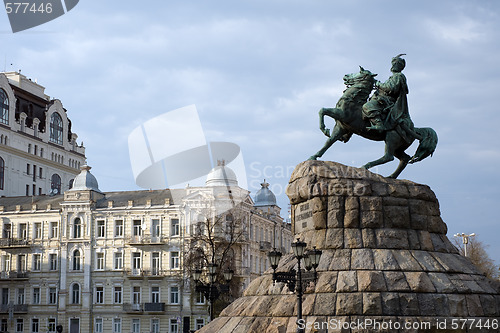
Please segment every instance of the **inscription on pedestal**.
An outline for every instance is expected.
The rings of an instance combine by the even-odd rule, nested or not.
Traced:
[[[301,232],[307,229],[313,229],[312,215],[313,217],[312,204],[308,201],[297,205],[296,204],[294,218],[295,233]]]

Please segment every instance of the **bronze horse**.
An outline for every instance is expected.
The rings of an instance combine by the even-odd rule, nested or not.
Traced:
[[[368,129],[370,122],[363,117],[362,106],[367,100],[374,86],[376,74],[364,69],[360,65],[360,73],[346,74],[343,79],[347,88],[337,103],[335,108],[323,108],[319,111],[320,123],[320,129],[328,138],[324,146],[314,155],[309,158],[315,160],[323,155],[330,146],[337,141],[347,142],[353,133],[373,141],[385,141],[385,155],[378,159],[367,163],[361,167],[366,169],[392,161],[396,156],[400,161],[398,168],[388,177],[396,179],[408,164],[420,161],[432,154],[436,147],[438,139],[435,131],[431,128],[414,128],[409,116],[392,129],[381,131]],[[420,143],[414,156],[410,157],[405,151],[417,138]],[[324,119],[325,115],[335,119],[336,123],[331,133],[325,126]]]

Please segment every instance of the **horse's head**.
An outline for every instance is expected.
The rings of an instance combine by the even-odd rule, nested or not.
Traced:
[[[343,79],[346,86],[349,87],[357,84],[361,84],[365,85],[368,84],[372,87],[375,81],[374,77],[378,74],[374,74],[360,66],[360,70],[358,73],[346,74]]]

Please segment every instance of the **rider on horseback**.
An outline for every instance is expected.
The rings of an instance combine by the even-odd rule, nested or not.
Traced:
[[[370,99],[362,107],[364,117],[369,119],[371,124],[367,129],[372,130],[383,131],[395,129],[399,124],[403,122],[403,127],[406,131],[397,130],[400,132],[413,131],[413,124],[409,115],[407,100],[406,96],[409,91],[405,75],[401,73],[405,66],[405,61],[401,56],[405,54],[400,54],[392,59],[392,64],[391,71],[393,74],[386,82],[382,83],[378,81],[375,84],[377,89]]]

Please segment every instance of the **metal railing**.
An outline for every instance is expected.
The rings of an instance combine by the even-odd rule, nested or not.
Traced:
[[[165,303],[144,303],[144,311],[149,312],[164,312],[165,310]]]
[[[5,272],[1,272],[0,275],[0,279],[28,279],[29,277],[29,272],[27,271],[9,271]]]
[[[125,239],[126,242],[130,244],[142,245],[159,244],[165,244],[168,240],[168,238],[163,236],[140,235],[139,235],[134,235],[136,236],[127,236]]]
[[[31,246],[31,241],[27,239],[21,238],[0,238],[0,247],[27,247]]]
[[[144,307],[142,303],[134,304],[128,303],[124,303],[123,306],[123,311],[126,312],[142,312],[144,311]]]

